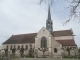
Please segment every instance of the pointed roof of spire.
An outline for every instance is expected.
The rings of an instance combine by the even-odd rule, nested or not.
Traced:
[[[49,4],[48,11],[48,20],[51,20],[51,15],[50,10],[50,6]]]

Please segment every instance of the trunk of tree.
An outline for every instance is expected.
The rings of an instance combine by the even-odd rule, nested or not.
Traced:
[[[68,56],[70,56],[70,49],[68,52]]]
[[[12,52],[13,57],[15,57],[15,52]]]
[[[43,51],[43,57],[46,57],[44,56],[45,52],[46,51]]]

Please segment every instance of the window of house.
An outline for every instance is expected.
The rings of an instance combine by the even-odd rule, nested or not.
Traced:
[[[57,48],[54,48],[54,53],[57,53]]]
[[[26,44],[25,49],[28,50],[28,45],[27,46]]]
[[[18,49],[19,51],[20,47],[18,44]]]
[[[47,48],[47,42],[46,37],[42,37],[41,40],[41,48]]]

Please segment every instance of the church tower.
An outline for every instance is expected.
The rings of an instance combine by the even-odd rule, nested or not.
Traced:
[[[50,7],[49,5],[48,12],[48,17],[46,23],[46,29],[50,32],[54,31],[53,30],[53,24],[51,18]]]

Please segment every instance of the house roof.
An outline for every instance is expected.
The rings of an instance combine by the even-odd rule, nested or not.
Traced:
[[[73,39],[69,39],[67,40],[55,40],[57,41],[61,44],[63,45],[61,46],[76,46],[75,41]]]
[[[2,44],[15,44],[28,43],[35,43],[35,38],[37,35],[37,33],[32,33],[28,34],[25,34],[13,35],[7,40]],[[61,36],[68,36],[72,35],[72,34],[71,30],[64,30],[60,31],[56,31],[52,32],[52,34],[54,37]],[[64,40],[64,41],[59,40],[61,41],[56,40],[63,45],[66,45],[66,41],[67,42],[69,41]],[[74,41],[70,40],[69,43],[70,46],[70,42],[72,45],[72,41],[74,43]],[[64,42],[65,42],[65,43],[64,44]],[[73,45],[74,45],[75,44],[73,44]]]

